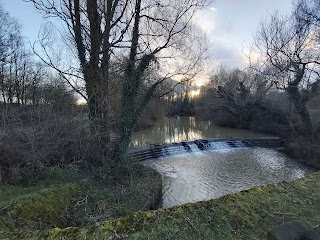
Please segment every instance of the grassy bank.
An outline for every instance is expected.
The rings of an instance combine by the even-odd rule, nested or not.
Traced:
[[[256,239],[266,239],[267,230],[286,221],[297,220],[312,227],[316,227],[320,225],[320,218],[318,213],[320,212],[320,173],[316,173],[305,178],[290,182],[286,182],[279,184],[272,184],[264,187],[256,188],[238,193],[224,196],[218,199],[192,204],[188,204],[168,209],[160,209],[156,211],[138,212],[125,217],[110,221],[106,221],[98,226],[94,226],[89,228],[73,228],[59,229],[57,228],[47,231],[11,233],[1,232],[0,237],[5,238],[19,239],[23,238],[28,239],[117,239],[121,238],[136,239]]]
[[[100,221],[112,220],[132,213],[141,210],[149,210],[161,196],[161,176],[156,172],[141,166],[140,168],[132,178],[122,181],[112,182],[98,182],[89,176],[85,176],[84,172],[79,172],[72,169],[53,169],[51,175],[44,179],[31,184],[17,185],[4,185],[0,186],[0,231],[9,232],[26,232],[50,229],[57,227],[62,228],[73,226],[82,227],[99,225]],[[0,239],[6,238],[0,232]]]

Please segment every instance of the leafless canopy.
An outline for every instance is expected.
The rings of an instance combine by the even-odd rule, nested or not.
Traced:
[[[195,70],[199,70],[204,51],[200,48],[195,49],[194,44],[200,45],[199,36],[194,31],[192,20],[196,11],[208,5],[211,0],[144,0],[52,0],[25,0],[33,3],[36,8],[43,13],[45,17],[55,17],[61,20],[67,28],[75,47],[80,67],[86,87],[90,116],[99,135],[103,134],[109,143],[110,129],[110,117],[112,113],[110,106],[111,83],[113,79],[111,74],[113,61],[122,58],[126,60],[122,80],[118,83],[122,85],[121,112],[119,120],[119,131],[117,135],[126,140],[120,144],[122,149],[126,148],[134,123],[160,84],[168,78],[175,74],[180,75],[187,74],[192,77]],[[163,74],[162,78],[149,81],[149,88],[145,88],[145,74],[150,65],[156,62],[170,70]],[[50,60],[46,62],[53,65]]]
[[[320,61],[320,47],[318,39],[319,29],[315,28],[307,22],[301,20],[300,16],[295,15],[296,13],[288,17],[281,16],[277,13],[271,15],[269,19],[261,23],[256,39],[256,51],[264,60],[263,66],[263,71],[269,75],[278,89],[282,89],[286,91],[290,100],[294,105],[297,112],[303,121],[306,127],[306,133],[311,133],[312,121],[306,104],[310,97],[315,85],[319,85]]]

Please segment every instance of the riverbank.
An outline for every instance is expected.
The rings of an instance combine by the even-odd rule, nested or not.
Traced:
[[[303,132],[298,119],[287,119],[290,114],[276,108],[267,105],[261,109],[257,108],[253,108],[249,118],[240,118],[239,116],[231,115],[227,112],[222,110],[217,114],[211,114],[214,112],[199,111],[197,115],[200,119],[213,121],[215,125],[223,127],[228,127],[236,129],[244,129],[259,133],[263,133],[281,137],[284,141],[284,152],[289,156],[309,166],[320,169],[320,151],[319,147],[320,139],[320,118],[319,103],[318,105],[319,97],[309,107],[311,118],[312,116],[313,124],[312,132],[308,136]]]
[[[305,178],[289,182],[285,182],[278,184],[273,184],[244,191],[234,194],[226,195],[218,199],[179,206],[168,209],[160,209],[155,211],[141,212],[137,212],[128,216],[114,220],[101,223],[99,226],[93,226],[89,228],[69,228],[61,229],[57,228],[45,231],[12,233],[5,232],[1,232],[2,239],[99,239],[117,239],[121,238],[134,239],[160,239],[164,238],[169,239],[266,239],[267,231],[275,226],[288,221],[296,220],[313,228],[319,227],[320,223],[320,219],[318,214],[320,211],[320,173],[316,173]]]
[[[285,148],[285,153],[289,156],[305,164],[305,165],[313,167],[319,170],[320,170],[320,155],[319,140],[314,139],[310,138],[298,138],[294,139],[290,138],[292,139],[286,139],[284,144]]]
[[[10,185],[4,185],[0,186],[0,231],[11,232],[26,232],[50,229],[57,227],[63,228],[72,226],[82,227],[99,225],[100,222],[115,219],[132,213],[140,210],[144,211],[155,208],[161,197],[161,175],[154,170],[138,165],[134,175],[127,179],[114,182],[110,181],[98,182],[91,176],[84,177],[85,173],[77,171],[74,169],[53,169],[47,178],[30,184]],[[5,235],[0,234],[0,240]]]

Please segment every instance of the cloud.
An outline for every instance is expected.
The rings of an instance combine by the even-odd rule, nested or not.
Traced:
[[[194,20],[194,24],[200,29],[208,35],[208,40],[210,41],[211,47],[209,51],[209,56],[211,56],[210,67],[215,67],[221,64],[231,67],[243,67],[245,62],[243,55],[241,51],[241,45],[235,42],[235,39],[232,39],[232,32],[234,31],[234,27],[230,19],[223,19],[221,15],[223,15],[222,9],[216,7],[210,6],[209,8],[199,11],[195,16]]]
[[[245,63],[245,57],[242,52],[241,49],[228,40],[223,38],[217,39],[219,38],[214,38],[210,40],[212,45],[210,49],[211,63],[213,68],[217,67],[222,64],[229,68],[235,68],[239,67],[240,68],[244,67]]]
[[[194,18],[193,19],[193,23],[203,31],[203,32],[208,33],[212,32],[215,27],[216,27],[215,20],[215,12],[217,9],[213,7],[211,7],[197,12]]]
[[[219,25],[219,27],[220,31],[226,34],[229,34],[233,32],[233,25],[231,21],[229,20],[227,21],[221,22]]]

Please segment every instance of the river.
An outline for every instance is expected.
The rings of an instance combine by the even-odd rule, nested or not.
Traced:
[[[281,152],[272,149],[256,148],[249,148],[245,147],[238,149],[224,149],[205,151],[197,151],[186,154],[166,157],[159,159],[146,161],[142,164],[152,167],[162,174],[163,188],[162,207],[166,208],[190,202],[195,202],[217,198],[223,195],[236,192],[258,186],[290,180],[302,177],[315,171],[289,158]],[[158,122],[151,128],[135,133],[131,143],[131,147],[142,147],[152,143],[167,143],[204,138],[247,137],[259,137],[267,135],[244,130],[217,127],[208,121],[198,121],[193,118],[184,118],[174,119],[167,118]]]
[[[269,135],[260,133],[256,133],[251,131],[240,129],[218,127],[214,125],[211,121],[201,121],[197,120],[193,117],[180,117],[178,118],[165,118],[157,121],[154,126],[140,131],[134,132],[132,138],[130,145],[131,148],[138,148],[147,146],[150,144],[159,144],[168,143],[179,142],[187,140],[192,140],[210,138],[216,138],[239,137],[252,137],[271,136]]]

